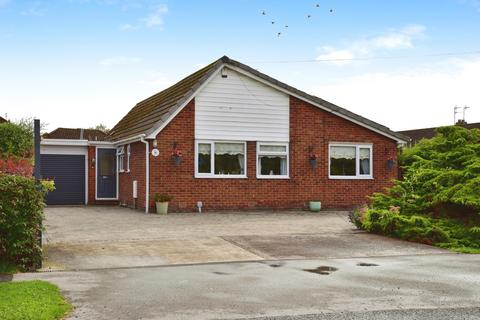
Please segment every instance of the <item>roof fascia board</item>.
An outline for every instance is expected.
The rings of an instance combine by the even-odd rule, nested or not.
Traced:
[[[169,117],[158,126],[155,127],[147,134],[146,139],[155,139],[159,132],[169,124],[185,107],[203,88],[219,73],[226,64],[222,63],[198,88],[172,113],[171,113]]]
[[[41,145],[45,145],[46,146],[50,145],[55,146],[88,146],[88,140],[67,139],[42,139],[41,141]]]
[[[226,64],[225,67],[231,69],[249,77],[282,92],[295,97],[303,101],[305,101],[317,107],[356,124],[394,140],[400,143],[407,143],[407,141],[402,140],[394,136],[356,120],[342,114],[334,111],[324,106],[306,98],[296,94],[290,91],[273,84],[272,83],[261,78],[241,68],[234,66]]]
[[[144,139],[146,135],[145,134],[141,134],[139,135],[138,135],[120,140],[111,142],[113,145],[118,146],[134,142],[141,141],[143,137]]]

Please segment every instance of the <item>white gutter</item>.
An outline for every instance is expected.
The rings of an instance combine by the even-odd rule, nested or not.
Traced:
[[[117,141],[111,142],[116,146],[117,146],[121,145],[126,144],[137,141],[141,141],[144,142],[144,140],[142,140],[145,136],[145,134],[142,134],[135,136],[124,139]]]
[[[64,146],[88,146],[88,140],[67,139],[42,139],[41,141],[41,145]]]
[[[140,137],[140,141],[146,145],[146,175],[145,182],[146,180],[145,204],[145,213],[148,214],[149,212],[149,153],[150,155],[149,148],[149,142],[145,140],[145,135],[143,135]]]

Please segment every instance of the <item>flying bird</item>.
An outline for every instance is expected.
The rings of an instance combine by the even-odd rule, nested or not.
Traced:
[[[288,28],[288,25],[285,25],[285,28]]]
[[[272,26],[275,22],[273,21],[271,22]]]
[[[266,15],[266,11],[264,9],[261,14],[264,15]]]
[[[311,18],[311,15],[307,15],[307,19]]]
[[[281,36],[281,32],[278,32],[277,35],[277,37],[280,37]]]
[[[330,9],[330,13],[333,13],[333,9]]]
[[[319,7],[321,6],[318,4],[316,4],[317,9]]]

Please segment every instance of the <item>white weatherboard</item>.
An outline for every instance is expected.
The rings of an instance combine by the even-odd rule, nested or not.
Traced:
[[[200,140],[229,140],[285,142],[289,142],[289,99],[288,95],[230,69],[225,69],[213,78],[198,94],[195,99],[195,139]]]

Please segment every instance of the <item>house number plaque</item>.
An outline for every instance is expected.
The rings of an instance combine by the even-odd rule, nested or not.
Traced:
[[[156,157],[159,156],[159,150],[155,148],[151,151],[152,156]]]

